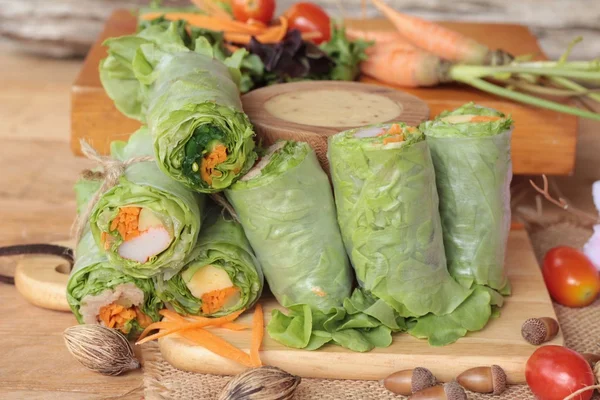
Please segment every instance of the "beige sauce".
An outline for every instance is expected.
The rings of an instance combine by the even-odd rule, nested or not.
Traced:
[[[345,127],[365,125],[384,122],[397,118],[402,111],[402,106],[389,98],[376,94],[345,90],[311,90],[286,93],[278,95],[268,100],[265,104],[265,109],[274,116],[285,121],[306,125],[328,127]]]

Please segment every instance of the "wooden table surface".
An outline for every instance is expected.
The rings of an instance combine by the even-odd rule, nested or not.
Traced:
[[[72,187],[80,170],[91,165],[88,161],[73,156],[69,149],[69,90],[81,65],[81,61],[54,61],[13,53],[0,45],[0,192],[0,245],[67,240],[71,222],[76,211]],[[141,372],[137,372],[121,377],[106,377],[87,371],[73,360],[64,347],[61,334],[65,328],[75,324],[75,320],[70,314],[43,310],[27,304],[18,294],[13,286],[0,283],[0,356],[0,399],[80,400],[117,398],[124,399],[141,399]],[[593,140],[600,131],[600,123],[581,121],[581,153],[594,157],[591,150],[600,151],[600,140]],[[600,177],[599,163],[583,164],[578,159],[578,167],[586,184]],[[0,259],[0,271],[11,271],[14,267],[16,259]],[[136,392],[125,394],[137,388]]]

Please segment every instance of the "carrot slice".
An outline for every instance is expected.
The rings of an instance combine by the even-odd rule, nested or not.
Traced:
[[[249,355],[234,346],[225,340],[204,329],[199,329],[197,330],[188,330],[180,332],[179,335],[201,346],[214,353],[223,357],[237,362],[245,366],[250,367],[254,367]]]
[[[271,44],[280,42],[285,36],[287,32],[288,26],[288,21],[286,17],[280,17],[281,24],[277,26],[271,27],[266,30],[261,34],[255,37],[260,43],[267,44]],[[253,34],[247,34],[232,32],[225,32],[224,36],[226,41],[234,43],[243,44],[249,44]]]
[[[179,12],[164,13],[160,12],[150,12],[139,16],[143,20],[152,20],[161,17],[161,16],[170,21],[184,20],[190,25],[206,29],[217,31],[240,33],[258,35],[266,30],[255,25],[250,25],[240,22],[216,17],[203,15],[199,14]]]
[[[219,326],[214,326],[217,328],[221,328],[236,331],[241,331],[249,329],[251,329],[251,326],[243,324],[233,322],[229,322],[223,324]]]
[[[187,323],[188,321],[181,315],[173,311],[166,309],[164,309],[159,311],[160,315],[169,319],[181,322]]]
[[[471,118],[470,122],[476,123],[477,122],[487,122],[496,121],[501,119],[501,117],[495,116],[475,116]]]
[[[139,337],[138,336],[138,341],[139,341],[145,338],[148,334],[150,332],[154,330],[163,329],[171,329],[176,326],[180,326],[182,324],[170,321],[159,321],[161,322],[157,322],[153,323],[146,327]]]
[[[263,309],[261,303],[256,305],[252,325],[252,333],[251,342],[250,357],[254,367],[258,367],[262,366],[262,361],[261,363],[259,352],[262,342],[264,334],[264,318]]]

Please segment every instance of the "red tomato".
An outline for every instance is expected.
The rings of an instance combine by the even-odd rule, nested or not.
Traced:
[[[543,274],[545,282],[550,294],[554,300],[563,305],[571,307],[580,307],[589,305],[594,301],[600,292],[600,276],[598,271],[587,257],[581,252],[573,248],[563,246],[552,249],[546,253],[543,264]]]
[[[288,18],[289,24],[289,29],[296,29],[302,32],[317,32],[321,33],[321,37],[312,41],[318,44],[329,40],[331,36],[331,23],[329,17],[322,7],[316,4],[308,2],[300,2],[295,4],[286,11],[284,15]]]
[[[252,19],[268,24],[272,20],[275,9],[275,0],[233,0],[232,4],[233,12],[235,19],[239,21],[245,22]]]
[[[532,392],[537,396],[539,400],[562,400],[569,395],[577,390],[594,384],[594,376],[591,368],[587,361],[577,352],[561,346],[548,345],[538,348],[527,361],[526,368],[526,380]],[[590,390],[583,393],[573,400],[589,400],[592,396],[594,390]]]

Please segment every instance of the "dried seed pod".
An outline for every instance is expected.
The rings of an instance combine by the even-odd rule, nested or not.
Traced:
[[[248,370],[234,377],[225,387],[219,395],[218,400],[287,400],[292,399],[295,391],[301,381],[300,377],[288,373],[276,367],[266,366],[261,367]]]
[[[592,368],[600,361],[600,355],[591,353],[580,353],[583,358],[589,363]]]
[[[432,386],[436,385],[436,379],[430,371],[425,368],[418,367],[411,370],[404,370],[396,372],[390,375],[383,380],[384,387],[388,390],[396,394],[399,394],[407,396],[411,394]]]
[[[559,330],[558,323],[554,318],[544,317],[542,318],[530,318],[523,323],[521,331],[523,338],[530,343],[534,345],[539,345],[553,339],[557,334]]]
[[[467,400],[467,396],[464,390],[456,381],[452,381],[441,386],[435,386],[427,388],[415,393],[409,397],[409,400]]]
[[[471,391],[481,393],[491,393],[494,395],[499,395],[505,391],[507,382],[507,378],[503,369],[497,365],[493,365],[490,367],[480,367],[472,368],[460,374],[457,379],[458,383],[465,388]]]
[[[66,329],[63,334],[66,346],[70,353],[83,365],[89,369],[105,375],[119,375],[127,371],[139,368],[141,363],[136,359],[130,343],[124,335],[117,331],[100,325],[91,324],[74,326]]]

